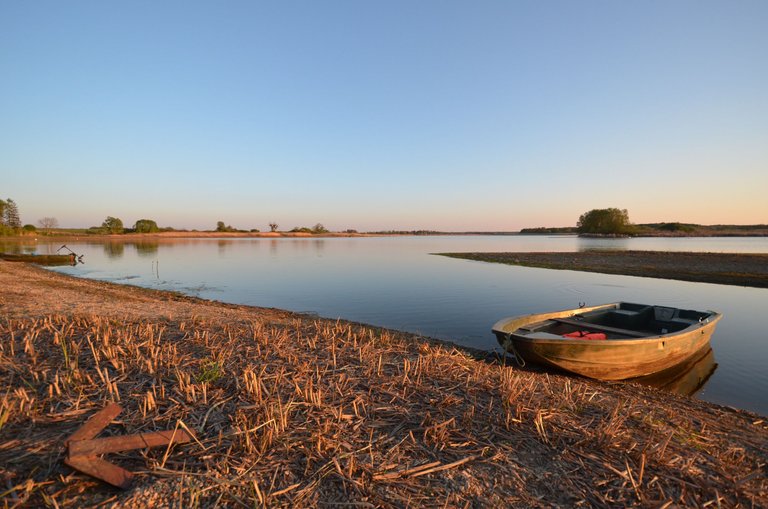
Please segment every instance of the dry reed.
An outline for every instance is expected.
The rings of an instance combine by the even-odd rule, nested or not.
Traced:
[[[176,295],[69,278],[26,266],[0,263],[0,285],[7,290],[0,299],[0,505],[71,507],[104,504],[129,507],[268,506],[455,507],[511,505],[521,507],[580,506],[656,506],[747,507],[768,505],[768,424],[758,416],[627,384],[607,384],[527,371],[479,359],[478,355],[424,338],[341,321],[324,320],[284,312],[213,303]],[[63,440],[108,401],[119,401],[125,410],[104,434],[121,434],[187,427],[195,431],[197,443],[111,455],[109,459],[139,474],[132,490],[119,493],[62,465]]]

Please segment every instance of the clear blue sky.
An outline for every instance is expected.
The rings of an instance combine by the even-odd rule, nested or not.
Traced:
[[[587,209],[609,207],[627,208],[633,222],[768,223],[768,1],[754,1],[362,1],[178,1],[0,1],[0,197],[15,199],[26,224],[51,215],[70,228],[98,225],[110,214],[130,225],[139,218],[153,218],[162,226],[211,229],[219,219],[238,228],[264,228],[274,220],[284,229],[320,222],[332,229],[516,230],[523,227],[572,225]]]

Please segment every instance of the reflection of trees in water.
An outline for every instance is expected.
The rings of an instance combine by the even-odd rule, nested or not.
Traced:
[[[324,252],[326,243],[325,239],[297,238],[292,238],[288,239],[270,239],[269,246],[270,254],[277,255],[280,245],[286,245],[297,251],[306,251],[313,248],[315,252],[319,254]]]
[[[227,247],[233,243],[233,241],[224,239],[219,239],[217,243],[218,247],[218,250],[219,254],[223,254],[226,251]]]
[[[323,253],[325,246],[325,239],[301,239],[294,244],[295,247],[303,251],[307,250],[312,249],[317,253]]]
[[[125,246],[123,242],[108,242],[103,245],[104,252],[107,257],[111,259],[117,258],[121,258],[124,254],[124,248]]]
[[[159,242],[155,241],[148,240],[144,241],[135,242],[134,245],[138,255],[142,257],[146,257],[153,256],[158,252],[159,246]]]
[[[22,247],[20,244],[11,242],[0,241],[0,252],[8,254],[22,254]]]
[[[13,241],[4,240],[0,242],[0,252],[10,254],[32,254],[37,252],[39,254],[52,254],[38,249],[38,246],[36,242],[32,241],[21,241],[17,240]],[[49,244],[41,244],[40,247],[47,246]]]

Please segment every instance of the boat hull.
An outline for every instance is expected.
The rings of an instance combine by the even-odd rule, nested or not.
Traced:
[[[679,332],[634,339],[614,339],[602,341],[558,338],[546,339],[528,337],[515,331],[527,324],[547,319],[572,316],[576,314],[606,307],[599,306],[588,309],[578,309],[511,319],[497,323],[493,330],[499,342],[506,350],[525,361],[557,368],[587,377],[605,380],[620,380],[650,375],[678,365],[697,353],[708,344],[721,314],[716,314],[704,323],[693,324],[684,330]]]
[[[57,255],[59,254],[49,255],[23,254],[12,254],[0,253],[0,260],[12,262],[21,262],[32,263],[42,265],[74,265],[77,260],[75,254],[69,254]]]

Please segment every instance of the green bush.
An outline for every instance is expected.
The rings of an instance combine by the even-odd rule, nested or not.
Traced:
[[[670,223],[663,223],[657,227],[660,230],[672,232],[693,232],[695,229],[693,225],[685,224],[677,222]]]
[[[229,225],[225,225],[224,221],[218,221],[216,231],[219,232],[240,232],[243,231]]]
[[[312,233],[317,234],[322,234],[327,233],[330,231],[324,227],[321,223],[317,223],[312,229]]]
[[[152,233],[159,232],[160,230],[157,224],[154,220],[148,219],[141,219],[137,220],[133,228],[136,233]]]
[[[108,216],[102,224],[102,228],[109,233],[116,234],[120,234],[124,232],[124,228],[123,223],[121,219],[110,216]]]
[[[581,215],[577,224],[577,228],[580,233],[611,235],[622,235],[632,233],[632,226],[629,220],[627,209],[607,208],[609,209],[594,209]]]

